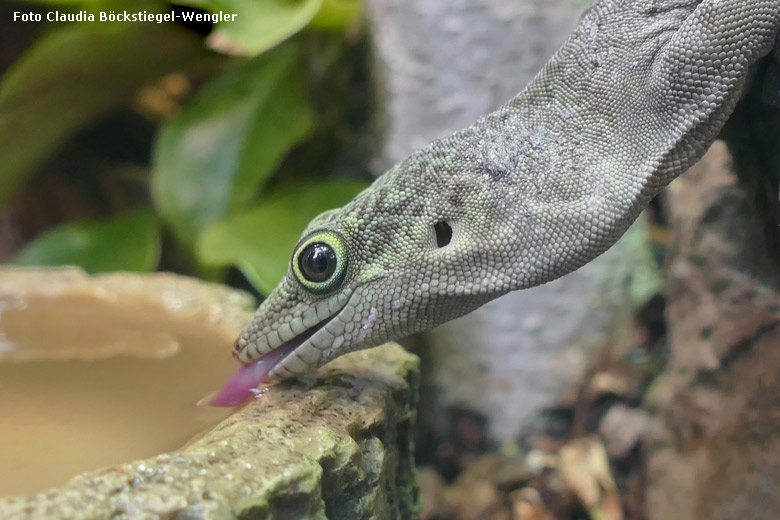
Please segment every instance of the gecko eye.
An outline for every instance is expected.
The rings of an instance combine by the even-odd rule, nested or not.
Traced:
[[[335,272],[337,264],[337,258],[335,252],[327,244],[321,243],[314,243],[308,245],[302,252],[299,257],[299,267],[301,272],[308,281],[317,283],[325,281]]]
[[[306,288],[315,292],[325,292],[335,289],[343,280],[346,269],[346,248],[343,238],[338,234],[331,232],[317,232],[303,239],[296,248],[291,261],[292,270],[299,282]]]

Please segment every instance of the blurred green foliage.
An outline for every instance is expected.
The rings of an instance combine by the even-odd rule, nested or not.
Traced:
[[[238,266],[252,283],[264,294],[270,292],[286,271],[290,253],[295,245],[300,232],[310,219],[312,212],[316,214],[348,202],[365,186],[361,182],[342,180],[319,184],[316,189],[303,189],[299,186],[278,188],[261,202],[224,219],[216,221],[200,234],[196,250],[199,258],[206,264],[213,267]],[[261,248],[256,245],[258,226],[275,226],[276,232],[265,237]],[[301,207],[307,208],[307,212],[300,212]]]
[[[143,85],[178,67],[186,67],[206,54],[181,28],[163,28],[156,24],[128,24],[116,30],[99,23],[84,23],[63,28],[44,35],[3,77],[0,86],[0,157],[5,158],[0,163],[0,203],[7,201],[23,181],[77,130],[120,103],[128,101]]]
[[[158,223],[153,212],[148,208],[104,220],[72,222],[52,229],[17,253],[12,260],[15,264],[53,266],[62,265],[78,265],[91,273],[116,270],[129,270],[145,272],[154,270],[159,259],[160,235]]]
[[[314,123],[312,113],[307,101],[300,71],[296,68],[294,49],[287,47],[262,60],[250,62],[225,72],[206,85],[197,96],[164,125],[156,142],[152,183],[157,208],[181,242],[191,247],[204,227],[234,209],[245,207],[263,183],[267,181],[282,156],[300,139],[311,131]]]
[[[167,78],[181,78],[199,88],[159,119],[145,181],[151,205],[97,220],[67,222],[45,231],[19,249],[10,261],[26,265],[78,265],[93,273],[114,270],[152,271],[159,267],[161,246],[174,248],[194,272],[221,280],[229,267],[238,267],[261,293],[269,292],[285,272],[289,254],[305,224],[321,211],[344,204],[366,185],[364,180],[319,178],[310,171],[295,171],[295,165],[309,165],[306,160],[291,161],[294,166],[279,169],[294,147],[323,133],[323,119],[311,102],[310,79],[299,38],[289,38],[299,31],[328,31],[344,37],[360,20],[360,0],[187,0],[179,3],[212,12],[238,13],[236,22],[219,22],[205,35],[178,24],[77,22],[51,24],[0,80],[0,203],[12,202],[44,163],[69,144],[75,135],[115,110],[130,107],[137,110],[144,91]],[[108,8],[170,12],[171,6],[161,0],[131,3],[107,0],[75,1],[47,1],[62,12],[95,11]]]
[[[306,26],[312,19],[322,6],[323,0],[190,0],[183,3],[215,12],[241,13],[234,21],[218,22],[216,28],[209,37],[209,43],[213,48],[232,53],[251,54],[259,54],[273,47],[286,38]]]

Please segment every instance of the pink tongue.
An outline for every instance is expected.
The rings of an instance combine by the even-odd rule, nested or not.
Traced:
[[[235,406],[240,404],[252,395],[254,390],[266,377],[273,368],[291,349],[278,348],[243,366],[236,371],[217,395],[210,403],[212,406],[225,407]]]

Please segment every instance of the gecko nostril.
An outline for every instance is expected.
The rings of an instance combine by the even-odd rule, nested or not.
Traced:
[[[232,353],[234,357],[237,357],[241,351],[240,338],[235,341],[233,348]]]

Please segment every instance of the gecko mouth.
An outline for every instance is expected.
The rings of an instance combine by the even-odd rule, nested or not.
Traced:
[[[237,370],[210,403],[212,406],[227,407],[239,405],[255,393],[255,388],[260,384],[266,382],[269,374],[290,355],[330,321],[338,312],[311,327],[297,336],[244,365]]]

